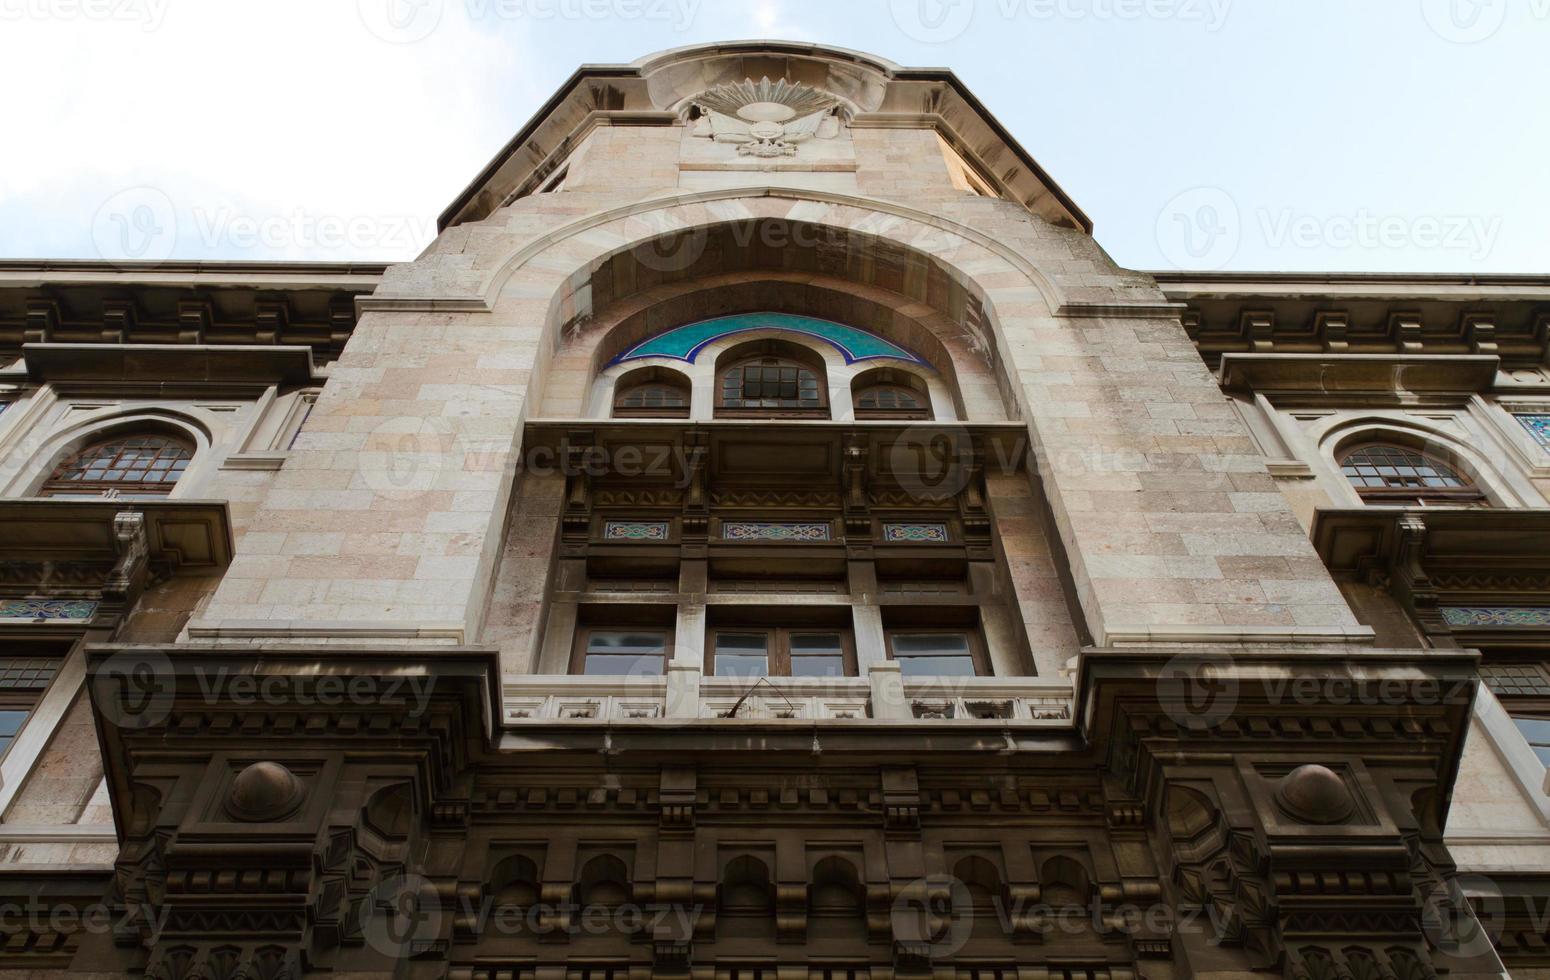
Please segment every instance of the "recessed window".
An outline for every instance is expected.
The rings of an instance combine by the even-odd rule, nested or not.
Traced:
[[[817,410],[824,406],[818,372],[806,366],[778,358],[763,358],[734,366],[723,373],[721,381],[721,407],[737,409],[780,409]]]
[[[903,677],[970,677],[980,675],[979,660],[973,639],[968,633],[960,631],[923,631],[919,632],[896,632],[888,635],[892,656],[899,664]]]
[[[647,630],[607,630],[593,629],[585,632],[582,637],[580,673],[591,676],[661,676],[665,673],[668,650],[668,637],[665,631]]]
[[[723,677],[758,678],[772,676],[806,677],[811,678],[852,676],[855,672],[848,633],[843,630],[809,629],[720,629],[713,631],[707,666],[713,675]]]
[[[40,491],[41,496],[83,498],[118,497],[161,497],[170,494],[193,458],[194,450],[189,443],[169,436],[144,434],[118,437],[90,445],[69,457],[59,465]]]
[[[1376,503],[1404,504],[1445,503],[1468,504],[1482,502],[1484,498],[1473,483],[1448,464],[1432,456],[1407,447],[1392,445],[1367,445],[1348,452],[1341,459],[1342,472],[1364,500]]]
[[[664,381],[651,381],[621,389],[616,396],[614,406],[614,417],[641,417],[688,418],[690,409],[690,392],[687,386]]]
[[[925,418],[930,416],[926,401],[919,393],[907,388],[890,385],[875,385],[859,391],[855,404],[857,417],[886,418]]]
[[[1513,720],[1542,764],[1550,767],[1550,720],[1536,718],[1514,717]]]

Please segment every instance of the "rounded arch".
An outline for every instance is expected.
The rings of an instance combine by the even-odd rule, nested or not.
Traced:
[[[627,866],[621,858],[612,854],[605,854],[592,857],[583,867],[576,886],[576,903],[584,907],[616,908],[629,902],[631,897],[631,877]]]
[[[831,855],[822,859],[814,866],[809,901],[812,914],[820,916],[847,916],[860,914],[864,908],[864,892],[856,865],[852,861],[837,855]]]
[[[1041,869],[1041,892],[1045,902],[1052,906],[1073,906],[1086,905],[1091,897],[1091,881],[1087,871],[1079,862],[1067,856],[1059,855],[1046,860]]]
[[[56,471],[69,460],[94,447],[118,439],[141,435],[169,438],[187,445],[191,460],[169,495],[181,495],[189,481],[189,473],[206,460],[213,441],[209,432],[197,419],[172,409],[149,409],[138,407],[91,417],[53,433],[29,462],[12,486],[21,488],[23,495],[34,496],[41,493]]]
[[[935,418],[931,391],[927,379],[911,365],[887,365],[868,369],[851,378],[851,400],[857,418],[922,420]]]
[[[831,401],[828,364],[814,347],[783,336],[778,331],[759,339],[728,338],[729,345],[717,353],[714,363],[714,402],[717,415],[802,415],[828,418]]]
[[[953,875],[966,886],[973,907],[977,909],[987,909],[993,907],[1002,892],[1002,877],[998,868],[990,861],[978,855],[963,857],[954,867]]]
[[[687,374],[659,363],[631,368],[613,378],[607,395],[611,418],[687,418],[690,414],[692,399],[692,382]]]
[[[1484,500],[1494,506],[1514,506],[1523,503],[1521,495],[1512,490],[1504,478],[1483,454],[1443,428],[1420,419],[1373,415],[1335,420],[1315,434],[1322,461],[1334,476],[1339,494],[1357,506],[1367,501],[1343,471],[1344,458],[1353,451],[1366,446],[1391,446],[1408,450],[1442,463],[1479,491]]]
[[[772,914],[774,909],[773,890],[769,868],[764,861],[754,855],[741,855],[729,861],[724,869],[719,898],[721,914],[729,915],[764,916]]]
[[[520,854],[507,856],[498,862],[492,870],[488,882],[488,892],[497,906],[509,908],[527,908],[536,903],[540,896],[537,865],[530,857]]]

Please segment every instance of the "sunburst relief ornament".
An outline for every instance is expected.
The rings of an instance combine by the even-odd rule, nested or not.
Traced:
[[[838,102],[833,96],[801,83],[772,81],[767,77],[756,83],[751,80],[716,87],[695,98],[691,104],[701,113],[695,125],[694,135],[737,146],[740,155],[768,158],[795,156],[799,145],[812,139],[833,139],[839,134]]]

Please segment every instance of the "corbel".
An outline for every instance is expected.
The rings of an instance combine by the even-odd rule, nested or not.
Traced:
[[[357,322],[356,310],[353,299],[344,299],[331,304],[329,312],[329,341],[331,348],[342,349],[352,334]]]
[[[707,463],[709,456],[706,432],[696,429],[684,433],[682,441],[684,472],[679,475],[684,489],[681,528],[682,541],[686,547],[694,549],[694,554],[685,553],[685,557],[703,557],[703,549],[708,539],[710,500],[707,484]]]
[[[44,343],[51,342],[62,321],[60,304],[56,301],[51,299],[34,299],[27,302],[26,307],[24,337],[24,343]]]
[[[1315,331],[1318,336],[1322,337],[1325,351],[1332,353],[1343,353],[1349,350],[1349,314],[1345,311],[1323,311],[1315,315]]]
[[[913,768],[885,768],[882,772],[882,800],[885,835],[889,837],[918,838],[920,833],[920,792],[917,774]]]
[[[213,306],[208,300],[184,300],[177,303],[178,319],[178,339],[179,343],[200,344],[205,342],[206,336],[214,321]]]
[[[860,436],[854,433],[846,437],[842,451],[845,489],[843,508],[847,543],[865,543],[864,550],[869,552],[872,536],[867,467],[869,453]],[[852,558],[866,558],[868,554],[856,554],[853,550]]]
[[[1268,352],[1274,349],[1273,333],[1275,328],[1275,314],[1271,311],[1243,311],[1240,316],[1240,332],[1249,343],[1251,350],[1258,352]]]
[[[124,344],[129,342],[133,334],[136,319],[134,302],[130,300],[114,300],[103,303],[103,320],[102,343]]]
[[[1202,318],[1200,312],[1194,309],[1188,309],[1180,314],[1181,323],[1188,337],[1192,340],[1199,340],[1202,324]]]
[[[256,304],[255,311],[256,328],[255,343],[272,345],[280,343],[280,339],[289,325],[289,310],[288,303],[282,299],[274,301],[261,301]]]
[[[1422,315],[1418,312],[1395,312],[1389,316],[1389,332],[1399,352],[1409,354],[1422,353]]]
[[[114,545],[118,558],[107,577],[103,590],[105,598],[122,603],[127,607],[138,597],[149,577],[149,548],[145,516],[137,512],[121,512],[114,517]]]
[[[1495,320],[1492,314],[1478,313],[1480,314],[1464,314],[1461,323],[1461,331],[1464,341],[1470,345],[1471,353],[1479,355],[1493,355],[1499,352]]]
[[[567,433],[562,448],[566,478],[565,504],[562,519],[562,536],[567,543],[584,544],[590,536],[593,496],[591,456],[595,448],[595,433],[589,430],[576,430]]]

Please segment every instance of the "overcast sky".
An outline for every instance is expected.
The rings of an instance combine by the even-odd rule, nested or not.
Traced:
[[[652,51],[712,40],[764,37],[817,41],[871,52],[906,65],[951,67],[1095,222],[1098,240],[1127,267],[1369,271],[1550,272],[1550,0],[0,0],[0,257],[410,260],[431,239],[437,215],[580,63],[628,62]]]

